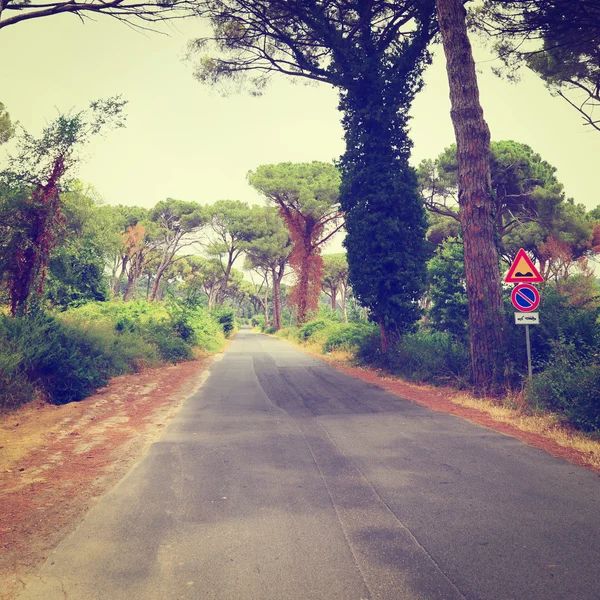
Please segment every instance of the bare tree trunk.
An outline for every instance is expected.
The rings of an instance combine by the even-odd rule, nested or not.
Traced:
[[[384,353],[388,351],[390,347],[389,339],[388,338],[385,327],[382,323],[379,323],[381,337],[381,341],[382,351]]]
[[[333,311],[337,311],[337,288],[331,288],[331,307]]]
[[[270,327],[270,323],[268,305],[268,286],[265,291],[265,295],[263,303],[264,315],[265,325],[265,329],[269,329]]]
[[[279,331],[281,328],[281,280],[283,277],[284,267],[281,267],[278,274],[276,268],[272,269],[273,293],[273,309],[275,330]]]
[[[342,312],[344,322],[348,323],[347,300],[347,293],[348,285],[343,283],[341,285],[341,295],[340,304]]]
[[[134,292],[137,279],[135,272],[130,269],[126,286],[124,292],[123,297],[123,301],[129,301]]]
[[[446,59],[450,90],[451,112],[457,143],[458,175],[460,218],[463,233],[466,282],[469,309],[470,343],[473,377],[477,393],[499,393],[504,388],[504,365],[506,353],[506,324],[503,309],[495,225],[495,206],[491,188],[490,163],[490,133],[481,108],[474,61],[466,27],[466,13],[462,0],[437,0],[438,20]]]
[[[120,271],[117,277],[116,272],[119,267],[115,265],[113,272],[111,291],[112,291],[113,297],[118,298],[120,294],[123,279],[126,269],[129,257],[125,255],[119,260],[120,266]]]

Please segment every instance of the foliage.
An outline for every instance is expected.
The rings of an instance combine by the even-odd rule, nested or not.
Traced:
[[[348,258],[351,282],[359,299],[368,306],[375,319],[394,337],[407,330],[418,316],[418,311],[410,310],[421,291],[420,283],[424,277],[424,217],[415,192],[415,182],[407,162],[411,144],[407,135],[408,112],[413,98],[421,86],[421,74],[429,60],[426,48],[436,32],[435,1],[366,2],[350,1],[290,3],[282,0],[246,3],[235,0],[220,0],[206,5],[201,12],[212,20],[213,36],[195,41],[191,51],[202,54],[208,49],[213,56],[202,56],[195,76],[206,83],[237,82],[248,76],[256,91],[260,92],[273,72],[330,83],[339,90],[347,150],[340,162],[343,182],[340,199],[346,217]],[[381,258],[375,269],[366,268],[363,254]],[[304,322],[307,312],[302,301],[299,307],[299,321]],[[370,245],[369,252],[361,252],[364,245]],[[300,298],[308,296],[302,291]]]
[[[236,327],[235,316],[233,309],[226,307],[221,307],[218,309],[213,311],[212,314],[223,330],[225,337],[229,337]]]
[[[323,345],[323,352],[330,352],[334,350],[356,351],[364,342],[368,337],[374,335],[376,331],[376,325],[369,323],[355,323],[340,323],[330,328],[330,331],[327,336]]]
[[[40,137],[36,138],[24,130],[18,138],[18,154],[9,157],[8,166],[0,175],[0,214],[3,224],[0,230],[0,277],[5,279],[9,291],[12,314],[27,312],[41,297],[52,250],[57,246],[64,226],[63,204],[60,197],[61,183],[64,176],[78,161],[77,151],[88,142],[91,136],[99,134],[106,126],[123,127],[122,109],[125,103],[117,97],[90,103],[90,110],[72,114],[62,114],[44,129]]]
[[[320,332],[326,329],[331,325],[331,321],[324,319],[316,319],[308,322],[304,324],[298,329],[297,333],[297,337],[302,341],[307,341],[311,338],[318,332]]]
[[[11,318],[0,316],[0,341],[9,356],[18,357],[14,369],[24,375],[31,393],[34,387],[38,389],[52,402],[58,404],[80,400],[108,382],[110,377],[137,369],[143,361],[156,362],[155,350],[142,342],[129,339],[125,345],[119,344],[117,333],[105,327],[83,328],[69,322],[39,313],[33,315]],[[3,398],[1,404],[6,407],[10,401],[14,407],[14,400]],[[22,394],[20,402],[32,399]]]
[[[311,163],[282,163],[275,165],[262,165],[248,175],[250,184],[276,206],[288,230],[292,243],[290,263],[296,274],[296,282],[291,292],[291,301],[298,309],[298,322],[305,322],[310,311],[316,310],[321,289],[323,262],[320,255],[322,246],[341,228],[341,217],[338,200],[340,179],[338,170],[332,165],[315,161]]]
[[[464,255],[461,239],[449,238],[441,244],[427,264],[429,285],[428,296],[432,304],[429,313],[432,327],[438,331],[447,331],[459,340],[466,341],[468,337],[468,305],[465,286]]]
[[[356,353],[358,360],[388,370],[395,374],[413,381],[445,385],[451,384],[460,387],[468,386],[471,381],[470,355],[468,346],[463,342],[457,340],[448,332],[429,331],[422,330],[405,335],[394,347],[383,353],[376,332],[363,338]]]
[[[323,290],[331,299],[331,306],[334,311],[337,310],[338,299],[339,300],[345,320],[347,320],[347,313],[348,279],[349,275],[347,257],[343,252],[336,254],[323,255],[324,267],[324,273],[322,286]]]
[[[211,229],[214,235],[207,247],[207,253],[209,257],[218,259],[222,271],[222,275],[218,289],[216,299],[220,306],[223,304],[231,271],[236,260],[241,256],[247,243],[251,242],[258,234],[256,221],[257,213],[251,210],[247,203],[233,200],[219,200],[209,207]]]
[[[544,160],[527,145],[512,141],[491,142],[491,183],[496,206],[495,210],[501,251],[509,260],[513,259],[518,249],[522,247],[531,252],[539,259],[541,245],[551,237],[568,240],[581,253],[585,252],[592,232],[591,220],[580,214],[581,208],[575,207],[572,200],[565,200],[563,187],[555,177],[556,169]],[[458,169],[455,143],[447,148],[434,160],[429,159],[421,162],[418,171],[420,188],[427,208],[434,213],[458,221]],[[434,239],[444,237],[444,233],[433,230]],[[437,228],[449,226],[438,218],[436,222]]]
[[[106,383],[114,376],[139,370],[142,366],[192,359],[196,348],[208,351],[215,351],[221,348],[225,338],[222,325],[203,308],[183,303],[167,306],[142,302],[101,302],[92,303],[51,316],[40,312],[12,318],[0,315],[0,407],[10,408],[32,399],[37,390],[55,404],[59,404],[82,399]]]
[[[277,331],[281,326],[281,284],[289,259],[292,247],[292,241],[283,221],[276,207],[255,207],[252,211],[256,214],[257,236],[245,245],[245,251],[247,259],[247,265],[255,269],[263,270],[271,275],[273,305],[274,327]]]
[[[108,300],[110,296],[105,268],[112,252],[115,241],[114,223],[93,189],[77,181],[69,182],[69,191],[61,193],[61,200],[63,204],[64,225],[61,237],[51,255],[48,265],[48,274],[44,297],[51,306],[65,308],[82,304],[88,301],[101,301]]]
[[[10,116],[3,103],[0,101],[0,145],[7,142],[10,138],[14,136],[15,132],[15,124],[11,120]]]
[[[600,366],[596,356],[582,355],[573,344],[560,339],[553,344],[552,353],[549,359],[543,363],[526,390],[526,400],[535,410],[546,409],[557,412],[578,428],[590,432],[600,432]]]
[[[176,253],[193,243],[189,236],[197,233],[208,221],[208,216],[202,206],[194,202],[189,202],[168,198],[167,200],[157,203],[150,212],[150,221],[156,225],[153,236],[156,241],[154,247],[157,253],[157,263],[152,290],[149,298],[151,302],[156,298],[161,279],[167,270],[174,262]]]
[[[362,177],[356,172],[350,177],[354,182],[352,191],[347,191],[344,197],[357,199],[353,207],[345,207],[348,235],[344,242],[348,253],[349,277],[354,295],[363,306],[369,309],[371,319],[379,324],[385,333],[383,341],[384,350],[413,328],[420,315],[418,301],[423,291],[426,278],[425,264],[427,251],[425,240],[426,221],[422,205],[416,189],[416,175],[406,166],[399,172],[400,167],[388,159],[389,171],[385,171],[385,163],[376,161],[362,172]]]
[[[509,77],[516,80],[520,66],[526,65],[542,78],[551,92],[562,97],[580,113],[586,124],[600,131],[600,122],[594,112],[600,105],[600,5],[600,0],[486,0],[476,14],[478,27],[493,38],[495,50],[507,68]]]

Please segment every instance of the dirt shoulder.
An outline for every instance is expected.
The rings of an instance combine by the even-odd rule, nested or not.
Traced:
[[[118,377],[94,395],[80,402],[57,407],[43,403],[32,403],[10,414],[0,415],[0,600],[11,600],[22,588],[24,579],[44,561],[47,555],[80,521],[101,495],[113,486],[146,452],[187,397],[194,393],[206,376],[214,356],[199,360],[147,370],[137,374]]]

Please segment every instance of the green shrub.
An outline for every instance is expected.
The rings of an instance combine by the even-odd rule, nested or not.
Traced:
[[[161,323],[149,327],[146,335],[148,340],[157,347],[161,360],[168,362],[175,363],[193,359],[192,345],[182,338],[178,336],[175,329],[172,324]]]
[[[226,338],[228,338],[235,328],[235,315],[234,310],[228,307],[221,307],[221,308],[213,310],[212,314],[216,320],[220,325]]]
[[[280,337],[287,339],[292,338],[295,336],[296,331],[294,328],[288,327],[284,327],[277,331],[276,334],[279,338]]]
[[[92,391],[108,383],[111,366],[110,358],[93,337],[87,336],[77,329],[66,327],[53,317],[41,314],[32,317],[2,318],[1,337],[11,345],[18,346],[21,356],[19,367],[26,374],[29,381],[42,389],[53,403],[59,404],[82,399]]]
[[[581,355],[573,343],[567,343],[562,339],[555,343],[551,359],[542,363],[540,372],[534,375],[532,382],[526,387],[526,398],[530,406],[536,410],[549,409],[562,415],[574,426],[587,432],[600,431],[600,366],[593,356]]]
[[[375,334],[378,330],[377,326],[371,323],[340,323],[333,326],[330,330],[325,341],[323,349],[326,353],[336,349],[351,351],[355,350],[365,343],[366,339]]]
[[[35,386],[29,380],[22,366],[22,356],[16,347],[10,347],[5,340],[0,340],[0,409],[11,409],[34,399],[35,395]]]
[[[331,322],[323,319],[315,319],[317,320],[310,321],[304,324],[297,332],[297,336],[299,340],[303,341],[307,341],[311,338],[317,333],[324,330],[331,325]]]
[[[185,306],[175,309],[162,305],[143,302],[108,302],[104,303],[92,303],[51,316],[40,313],[31,316],[14,318],[0,315],[0,407],[13,408],[34,398],[37,389],[53,403],[59,404],[82,399],[107,383],[110,377],[139,370],[143,366],[192,359],[194,345],[210,352],[221,348],[225,339],[221,324],[204,309],[198,306]]]
[[[414,381],[435,383],[439,384],[451,382],[462,385],[470,380],[470,358],[469,349],[463,344],[455,340],[451,334],[444,332],[434,332],[421,331],[411,334],[406,334],[396,346],[388,352],[386,358],[389,368],[395,373]]]
[[[264,330],[265,322],[264,316],[259,314],[253,315],[250,321],[250,323],[252,327],[257,327],[261,329],[261,331]]]

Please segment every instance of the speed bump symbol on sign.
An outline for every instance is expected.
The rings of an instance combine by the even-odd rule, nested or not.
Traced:
[[[530,312],[535,310],[539,306],[540,300],[540,296],[538,290],[533,285],[527,284],[521,284],[512,289],[511,298],[513,305],[518,311],[525,312]]]
[[[507,283],[539,283],[543,281],[543,278],[527,254],[524,249],[520,248],[504,280]]]

